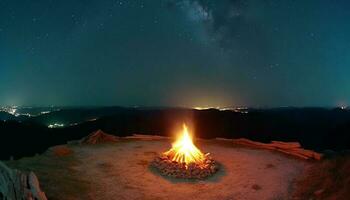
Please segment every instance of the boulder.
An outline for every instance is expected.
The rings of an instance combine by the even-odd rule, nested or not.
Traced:
[[[41,189],[39,184],[39,180],[33,172],[25,173],[18,170],[14,170],[9,168],[3,163],[0,160],[0,199],[17,200],[47,200],[45,193]]]

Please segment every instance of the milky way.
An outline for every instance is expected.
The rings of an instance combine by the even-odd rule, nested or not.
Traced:
[[[37,105],[76,105],[167,106],[270,106],[332,106],[347,105],[350,101],[350,50],[350,28],[348,24],[350,4],[346,0],[334,1],[327,0],[293,1],[267,0],[263,1],[243,0],[177,0],[128,1],[44,0],[33,1],[27,0],[0,0],[0,104]]]

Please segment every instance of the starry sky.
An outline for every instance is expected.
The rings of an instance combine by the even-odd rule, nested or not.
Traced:
[[[350,3],[346,0],[219,0],[102,0],[0,0],[0,105],[91,105],[221,107],[242,106],[265,107],[288,106],[347,106],[350,102]]]

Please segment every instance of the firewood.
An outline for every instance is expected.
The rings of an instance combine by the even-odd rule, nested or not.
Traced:
[[[167,176],[179,178],[192,179],[202,179],[207,177],[213,174],[218,170],[218,166],[215,162],[209,155],[210,154],[205,154],[205,160],[201,163],[190,163],[187,165],[184,163],[179,163],[175,161],[171,161],[169,157],[162,155],[158,156],[151,162],[151,166],[152,166],[158,170],[162,175]]]

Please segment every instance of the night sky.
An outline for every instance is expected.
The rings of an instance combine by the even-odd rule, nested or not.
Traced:
[[[256,107],[295,106],[337,106],[350,104],[350,2],[346,0],[218,0],[131,0],[0,0],[0,105],[86,105],[155,106],[252,106]]]

